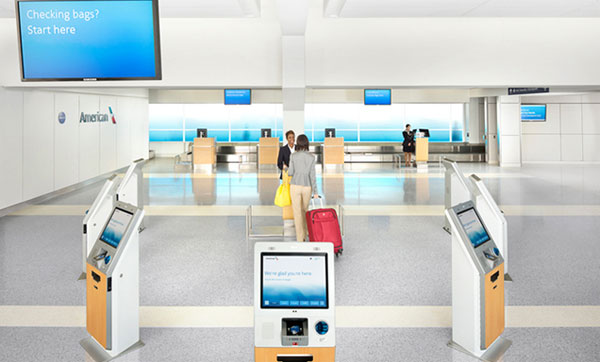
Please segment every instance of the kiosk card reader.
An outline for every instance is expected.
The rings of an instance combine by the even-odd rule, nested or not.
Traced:
[[[512,342],[501,337],[505,327],[504,272],[504,258],[471,200],[446,210],[446,215],[450,223],[452,239],[452,321],[453,325],[452,340],[448,345],[485,361],[495,361],[501,358]]]
[[[260,242],[255,244],[255,281],[254,296],[255,362],[304,362],[308,361],[323,362],[335,362],[335,297],[334,274],[334,252],[332,243],[322,243],[318,245],[307,243]]]
[[[116,202],[109,216],[103,225],[102,231],[93,246],[87,260],[87,296],[86,311],[87,331],[91,336],[79,342],[95,361],[107,361],[116,357],[126,351],[135,349],[143,345],[139,339],[139,228],[145,211],[134,206],[120,202]]]

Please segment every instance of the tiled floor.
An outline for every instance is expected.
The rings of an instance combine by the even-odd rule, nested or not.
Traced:
[[[544,325],[510,327],[505,334],[515,342],[504,359],[508,361],[600,361],[598,310],[600,303],[600,242],[600,165],[541,165],[508,170],[481,164],[460,164],[464,174],[477,173],[506,212],[509,225],[509,266],[514,282],[506,285],[506,303],[516,308],[552,306],[590,306],[590,325],[585,329],[567,317],[566,325]],[[185,168],[174,168],[172,161],[159,159],[145,165],[146,229],[141,235],[140,304],[147,307],[224,306],[247,308],[252,305],[252,243],[246,241],[244,212],[247,205],[265,205],[256,212],[268,215],[257,220],[259,224],[280,223],[276,208],[270,207],[278,181],[277,174],[221,170],[213,177],[189,173]],[[318,182],[328,204],[346,205],[345,253],[336,263],[336,304],[341,307],[371,307],[381,311],[388,306],[431,306],[442,310],[451,304],[450,237],[443,230],[444,179],[442,170],[433,164],[426,173],[383,166],[378,169],[348,170],[343,174],[321,175]],[[45,202],[46,206],[21,210],[16,214],[0,218],[0,317],[4,306],[83,306],[85,302],[85,283],[76,280],[81,270],[81,222],[100,187],[99,183]],[[350,317],[338,328],[337,361],[466,361],[471,360],[445,346],[451,334],[444,321],[439,327],[406,328],[400,325],[378,328],[354,327]],[[147,346],[121,360],[125,361],[252,361],[252,330],[245,323],[229,328],[142,328],[142,336]],[[85,334],[79,323],[59,329],[51,319],[35,327],[24,327],[17,318],[9,327],[0,319],[0,361],[60,361],[85,360],[78,342]],[[562,309],[557,308],[548,311],[557,321]],[[80,307],[68,312],[79,315]]]

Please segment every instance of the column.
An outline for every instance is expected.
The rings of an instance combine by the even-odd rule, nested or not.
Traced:
[[[497,106],[498,114],[497,118],[498,122],[499,146],[499,159],[501,167],[521,167],[521,127],[520,96],[499,96],[497,102]]]

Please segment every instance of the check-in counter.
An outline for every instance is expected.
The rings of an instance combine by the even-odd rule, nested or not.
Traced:
[[[212,170],[216,165],[216,138],[194,138],[193,155],[193,161],[194,169],[200,168]]]
[[[415,160],[418,164],[420,162],[424,163],[427,163],[429,159],[429,138],[423,137],[416,139],[416,155]]]
[[[279,154],[280,142],[279,138],[271,137],[263,137],[259,139],[258,150],[258,161],[259,167],[264,166],[277,166],[278,154]]]
[[[323,149],[323,164],[325,167],[334,166],[343,166],[344,162],[344,140],[343,136],[338,138],[325,138]]]

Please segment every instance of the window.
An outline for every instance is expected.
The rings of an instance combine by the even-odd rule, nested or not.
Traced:
[[[192,141],[196,136],[196,128],[208,128],[208,137],[215,137],[218,142],[258,142],[261,128],[272,128],[272,137],[279,137],[283,139],[282,121],[283,115],[283,106],[279,104],[255,104],[247,106],[226,106],[222,104],[151,104],[150,109],[150,142],[163,142],[168,141],[175,142]]]

